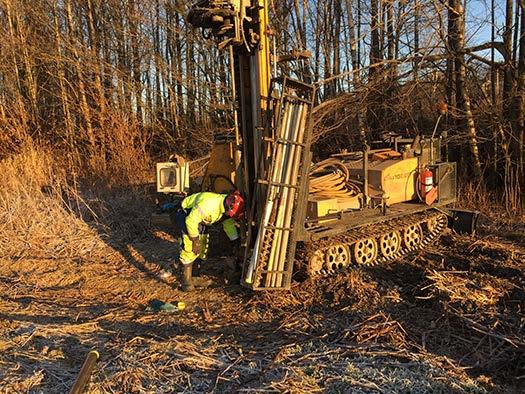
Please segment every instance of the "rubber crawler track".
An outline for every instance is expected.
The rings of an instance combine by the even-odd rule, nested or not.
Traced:
[[[382,256],[378,250],[376,259],[366,265],[377,265],[400,259],[408,254],[421,249],[428,245],[439,237],[447,226],[447,219],[446,215],[438,211],[433,210],[390,220],[382,223],[355,228],[350,230],[346,233],[331,237],[319,240],[314,243],[305,245],[306,249],[303,255],[303,261],[306,261],[308,276],[327,276],[345,272],[359,265],[354,261],[341,268],[334,269],[323,264],[323,269],[317,270],[312,267],[312,260],[315,254],[325,256],[329,248],[338,245],[346,245],[351,252],[355,244],[360,241],[372,238],[376,240],[378,249],[379,249],[379,239],[384,235],[388,234],[394,231],[398,231],[402,234],[403,230],[411,226],[419,224],[422,228],[423,232],[423,238],[420,243],[412,247],[406,247],[402,241],[401,246],[397,253],[390,256]],[[426,228],[425,224],[431,220],[435,220],[435,226],[431,232]]]

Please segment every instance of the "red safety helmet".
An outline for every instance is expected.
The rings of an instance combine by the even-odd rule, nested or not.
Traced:
[[[233,219],[237,220],[243,217],[245,208],[245,202],[243,198],[238,190],[237,190],[230,193],[225,199],[224,206],[225,204],[225,214]]]

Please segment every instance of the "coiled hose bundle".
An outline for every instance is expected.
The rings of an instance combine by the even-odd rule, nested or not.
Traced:
[[[329,158],[312,166],[309,173],[309,193],[310,197],[319,198],[335,198],[340,202],[352,199],[361,192],[360,188],[356,181],[350,180],[350,174],[348,169],[344,163],[340,160],[335,158]]]

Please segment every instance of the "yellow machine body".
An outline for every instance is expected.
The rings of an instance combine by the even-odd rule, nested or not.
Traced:
[[[260,105],[263,111],[266,109],[266,98],[268,97],[271,77],[270,45],[269,34],[270,30],[269,13],[269,0],[258,0],[259,12],[259,31],[264,33],[260,35],[259,49],[257,54],[258,60],[259,81],[260,97]]]
[[[440,139],[408,138],[392,133],[384,141],[373,141],[369,147],[364,139],[363,150],[333,155],[336,160],[315,168],[311,164],[312,109],[315,104],[316,86],[286,77],[272,79],[272,65],[276,74],[280,56],[271,53],[273,33],[270,28],[270,0],[196,0],[188,15],[188,23],[203,30],[204,36],[215,39],[219,50],[229,49],[230,78],[233,116],[227,139],[215,139],[200,190],[224,193],[238,188],[246,200],[246,220],[240,222],[241,245],[245,248],[243,264],[243,284],[255,290],[287,289],[291,287],[296,246],[303,248],[307,272],[312,275],[335,273],[357,264],[370,265],[376,262],[393,260],[413,250],[412,245],[424,245],[433,239],[448,222],[442,213],[418,199],[419,171],[432,170],[439,205],[456,200],[455,163],[442,162]],[[287,60],[302,59],[292,54]],[[314,184],[317,173],[318,185]]]
[[[350,198],[340,199],[336,198],[313,196],[309,196],[308,200],[307,215],[308,218],[319,218],[341,212],[352,210],[358,210],[362,208],[362,194]],[[326,221],[322,221],[323,224]]]
[[[319,218],[333,214],[341,211],[339,206],[337,198],[315,197],[310,197],[308,201],[307,214],[307,218]]]
[[[234,142],[216,142],[212,147],[209,160],[203,180],[201,189],[204,191],[211,191],[219,193],[226,193],[235,189],[236,173],[234,153]]]
[[[417,198],[417,178],[419,161],[417,157],[402,159],[392,159],[380,161],[371,161],[369,164],[369,174],[368,178],[369,190],[369,195],[373,198],[377,198],[384,199],[388,206],[398,203],[411,201]],[[362,178],[363,170],[363,161],[357,161],[349,165],[350,174],[352,178],[358,179]]]

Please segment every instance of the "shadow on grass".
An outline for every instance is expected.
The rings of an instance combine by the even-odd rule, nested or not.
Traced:
[[[154,186],[150,185],[132,186],[98,190],[96,198],[87,194],[82,196],[89,206],[90,201],[95,201],[98,209],[94,209],[97,216],[89,215],[79,215],[82,219],[98,232],[100,237],[130,265],[142,273],[148,278],[178,290],[180,281],[177,235],[174,226],[155,227],[150,224],[150,216],[157,210],[154,203],[155,195]],[[211,260],[224,256],[224,245],[228,243],[225,235],[216,227],[212,227],[210,241],[210,256]],[[201,266],[203,274],[215,277],[215,282],[222,282],[224,267],[204,262],[194,266],[195,271],[199,271]],[[164,277],[167,272],[172,275],[168,281]],[[178,282],[174,281],[174,277],[179,278]]]
[[[520,325],[519,318],[525,306],[525,299],[522,285],[525,281],[524,273],[506,267],[488,268],[486,262],[480,259],[469,260],[470,256],[465,256],[464,260],[455,256],[454,260],[438,267],[424,264],[430,261],[423,257],[410,262],[395,262],[385,267],[377,267],[366,270],[373,279],[400,291],[402,298],[401,302],[391,304],[384,310],[394,319],[401,323],[406,332],[408,339],[425,351],[437,356],[443,356],[451,360],[473,377],[487,376],[504,385],[514,382],[519,386],[525,370],[525,347],[513,345],[505,340],[505,336],[523,337],[523,330]],[[454,273],[457,268],[474,273],[488,273],[495,275],[496,279],[503,278],[513,283],[511,292],[500,294],[497,305],[484,307],[482,299],[476,304],[467,300],[451,300],[445,295],[430,294],[428,289],[431,282],[427,277],[428,269],[448,270]]]
[[[496,264],[479,264],[472,260],[473,256],[462,256],[455,253],[449,260],[446,255],[443,261],[427,261],[417,258],[410,262],[406,261],[393,263],[387,266],[365,269],[371,281],[377,282],[384,296],[389,289],[399,291],[400,301],[384,304],[383,311],[402,325],[408,340],[420,350],[434,356],[445,357],[464,368],[471,377],[478,377],[483,374],[501,382],[521,376],[524,371],[524,349],[514,349],[481,333],[450,312],[445,299],[425,298],[426,294],[421,290],[428,285],[427,268],[461,270],[488,273],[510,280],[514,279],[517,287],[523,280],[523,272]],[[107,332],[117,332],[121,340],[130,339],[140,335],[156,341],[171,340],[176,336],[212,337],[221,335],[229,338],[232,348],[237,344],[247,351],[258,355],[272,342],[276,348],[306,340],[315,340],[333,346],[356,346],[355,342],[346,339],[338,331],[345,330],[354,318],[361,322],[378,310],[360,310],[353,316],[344,311],[337,315],[337,307],[327,306],[331,301],[321,297],[310,310],[299,307],[284,309],[268,307],[268,313],[279,316],[267,322],[263,321],[241,324],[243,317],[202,327],[202,323],[191,322],[187,319],[173,318],[170,325],[158,319],[149,324],[133,321],[134,316],[128,316],[122,321],[101,319],[96,322],[101,328],[100,338],[104,338]],[[152,200],[144,188],[130,187],[116,190],[107,190],[102,193],[103,206],[97,220],[87,221],[106,243],[121,256],[126,263],[150,279],[174,289],[179,288],[176,281],[163,279],[159,274],[162,270],[167,270],[176,258],[176,246],[172,239],[160,236],[157,230],[149,226],[149,214],[155,209]],[[311,318],[313,310],[325,317],[325,321],[316,324],[314,329],[294,330],[286,327],[294,323],[294,314],[300,312]],[[221,302],[227,303],[244,290],[233,287],[222,291]],[[503,309],[519,292],[514,291],[506,298],[502,296],[500,313],[503,318],[508,311]],[[221,266],[204,265],[205,273],[221,278]],[[213,234],[211,249],[219,249],[221,242],[218,234]],[[113,344],[107,351],[107,358],[117,357],[119,352]],[[67,320],[58,319],[55,324],[67,324]],[[251,295],[240,296],[241,302],[249,299]],[[524,307],[523,299],[518,299],[518,307]],[[17,319],[16,315],[2,317],[6,319]],[[486,352],[486,345],[492,346],[492,352]],[[205,292],[200,304],[211,293]],[[386,343],[377,345],[387,348],[392,346]],[[83,198],[89,203],[90,199],[87,195]],[[187,297],[194,300],[199,295]]]

